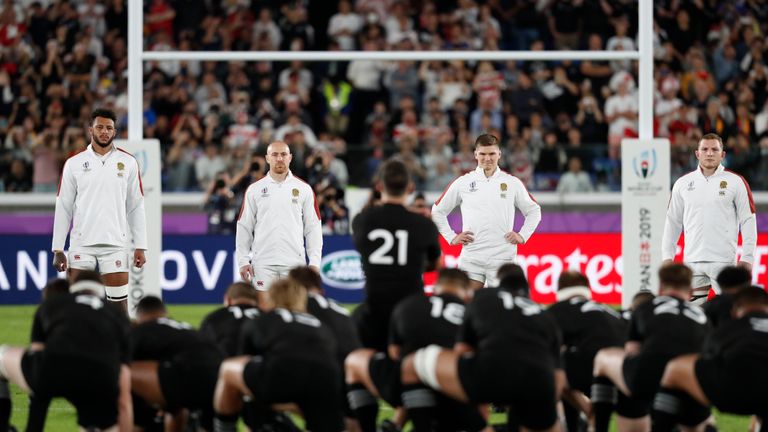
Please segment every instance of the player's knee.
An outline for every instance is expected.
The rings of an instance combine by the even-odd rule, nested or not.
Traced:
[[[593,363],[593,376],[600,376],[604,374],[605,367],[604,366],[606,361],[607,351],[606,349],[601,349],[603,350],[598,351],[594,358]]]
[[[368,349],[358,349],[349,353],[345,359],[345,378],[347,383],[353,383],[361,381],[362,376],[367,369],[370,359],[372,351]]]
[[[680,382],[685,377],[687,364],[688,363],[684,357],[678,357],[668,362],[666,366],[662,378],[661,383],[661,387],[676,388]]]
[[[237,357],[223,361],[219,369],[219,382],[228,385],[235,385],[241,381],[245,364],[247,361],[247,357]]]

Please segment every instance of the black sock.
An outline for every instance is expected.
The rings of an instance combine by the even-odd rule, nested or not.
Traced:
[[[4,379],[0,379],[0,431],[3,432],[7,431],[9,428],[11,412],[11,398],[8,381]]]
[[[367,389],[364,385],[357,383],[347,385],[347,395],[350,407],[354,411],[363,432],[376,432],[376,424],[378,413],[378,400]]]
[[[656,394],[653,402],[651,415],[653,432],[668,432],[673,430],[678,421],[682,406],[682,402],[679,396],[679,391],[665,388],[661,388]]]
[[[214,418],[213,422],[214,432],[237,432],[237,421],[239,417],[238,415],[223,415],[217,413]]]
[[[520,423],[519,418],[517,414],[515,405],[509,405],[507,408],[507,432],[518,432],[521,426]]]
[[[563,406],[565,417],[566,428],[568,432],[575,432],[579,431],[580,415],[580,411],[569,403],[563,400]]]
[[[42,432],[45,428],[45,423],[51,399],[43,397],[30,395],[29,398],[28,417],[28,421],[26,429],[26,432]]]
[[[599,376],[594,378],[591,390],[591,399],[595,420],[595,432],[608,432],[611,418],[617,399],[617,390],[613,383],[606,377]]]
[[[436,402],[437,396],[433,390],[422,384],[411,384],[403,386],[402,398],[403,404],[413,425],[413,431],[420,432],[430,431],[434,429]]]

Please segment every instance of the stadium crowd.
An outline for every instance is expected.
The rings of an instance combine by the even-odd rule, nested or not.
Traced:
[[[164,191],[209,191],[214,207],[232,193],[237,208],[244,184],[253,176],[251,154],[261,155],[272,138],[284,139],[293,147],[295,173],[308,177],[327,202],[328,213],[343,205],[343,189],[348,183],[367,186],[377,165],[393,156],[407,162],[421,190],[441,190],[453,177],[472,168],[472,136],[493,131],[505,143],[502,165],[532,189],[561,191],[618,190],[618,144],[621,138],[637,134],[636,64],[628,61],[598,62],[266,62],[228,63],[163,61],[144,63],[144,136],[161,140]],[[636,50],[636,2],[628,0],[531,0],[447,1],[341,0],[330,7],[323,1],[208,1],[154,0],[145,2],[145,50],[540,50],[545,49]],[[127,118],[127,12],[125,0],[45,0],[2,3],[0,30],[0,123],[2,188],[6,191],[55,191],[63,161],[86,146],[85,123],[95,101],[118,112],[123,137]],[[654,1],[655,135],[672,140],[673,180],[696,166],[690,151],[702,134],[713,131],[726,138],[727,166],[745,176],[756,190],[768,189],[768,121],[765,26],[768,9],[761,2],[701,1]]]

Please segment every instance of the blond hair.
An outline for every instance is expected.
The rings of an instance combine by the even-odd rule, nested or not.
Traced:
[[[268,294],[274,308],[281,308],[297,312],[306,312],[307,294],[307,290],[301,285],[293,279],[281,279],[272,283],[269,287]]]

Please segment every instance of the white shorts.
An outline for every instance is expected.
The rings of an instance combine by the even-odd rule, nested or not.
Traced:
[[[119,273],[128,273],[131,265],[128,252],[123,247],[109,246],[84,246],[68,250],[68,267],[80,270],[95,270],[98,263],[98,269],[101,274]]]
[[[285,266],[274,265],[270,266],[253,266],[254,275],[252,281],[254,287],[259,291],[267,291],[271,283],[277,279],[286,278],[292,266]]]
[[[460,254],[457,267],[467,273],[469,279],[484,283],[486,287],[497,287],[500,282],[497,276],[498,269],[503,265],[515,261],[513,260],[480,259],[474,258],[469,258]]]
[[[695,299],[703,296],[705,301],[708,294],[708,288],[709,286],[718,294],[722,293],[720,287],[717,283],[716,279],[720,272],[726,267],[734,265],[736,263],[712,262],[686,262],[685,264],[690,267],[693,272],[692,284],[693,290],[692,297]]]

